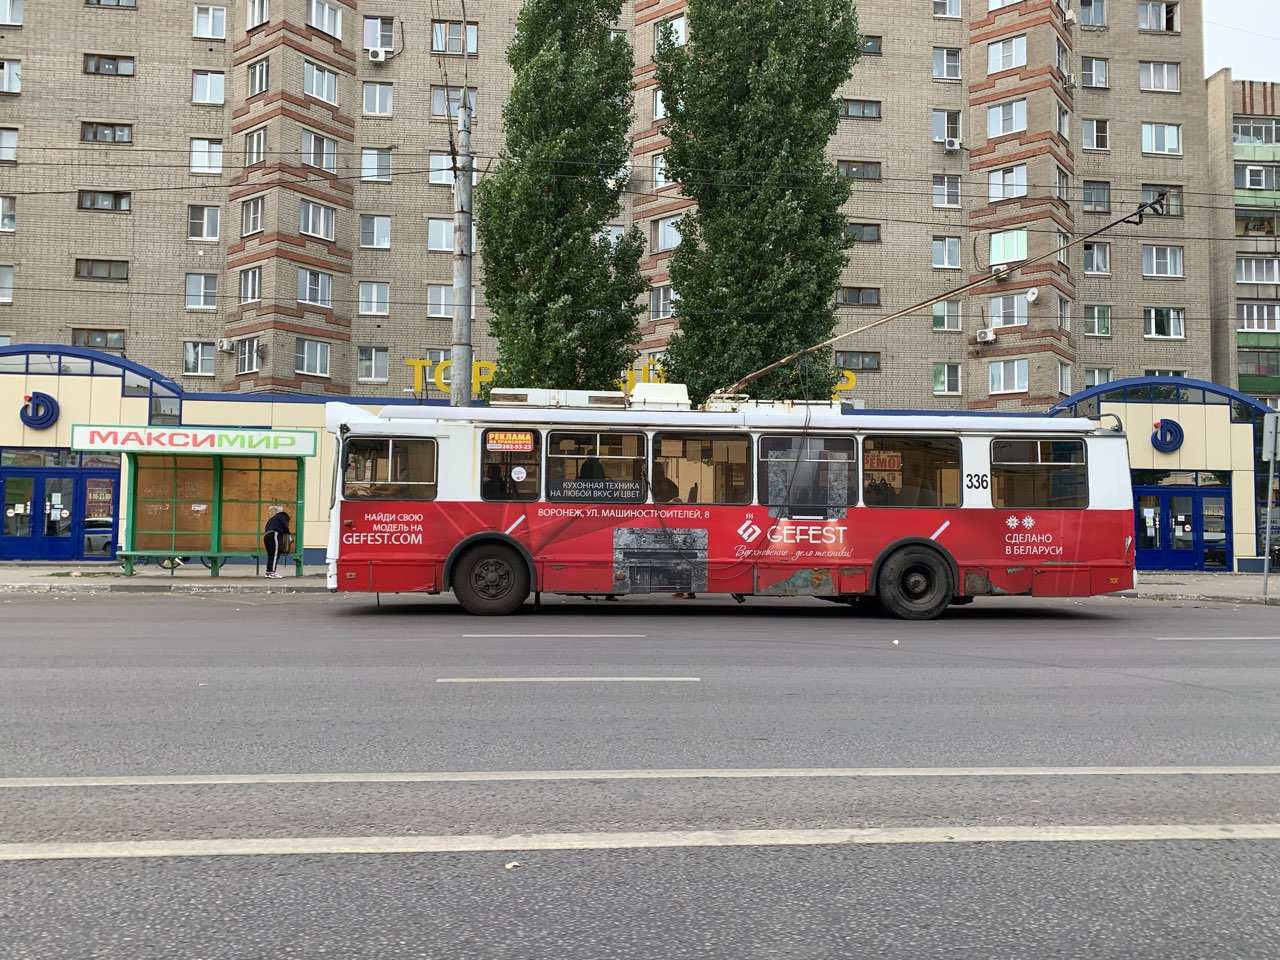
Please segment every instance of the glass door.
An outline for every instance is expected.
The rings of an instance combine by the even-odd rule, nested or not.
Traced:
[[[75,524],[76,478],[72,475],[62,475],[35,472],[31,473],[5,473],[2,477],[4,510],[3,534],[0,538],[0,559],[62,561],[76,557],[76,544],[72,533]]]
[[[3,524],[0,528],[0,559],[33,559],[31,552],[34,546],[32,542],[32,515],[31,506],[34,500],[35,477],[31,475],[0,474],[0,489],[3,502]]]
[[[1225,572],[1233,569],[1231,534],[1228,498],[1224,495],[1206,494],[1200,498],[1200,521],[1198,525],[1201,541],[1202,568],[1209,572]]]
[[[106,476],[87,476],[84,480],[84,501],[81,513],[83,520],[80,528],[81,558],[87,560],[114,560],[117,545],[116,526],[116,498],[117,476]]]

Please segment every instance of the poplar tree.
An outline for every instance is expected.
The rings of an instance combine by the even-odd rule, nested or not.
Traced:
[[[658,43],[658,82],[668,114],[666,167],[697,207],[680,220],[681,241],[672,259],[671,272],[679,330],[666,351],[667,379],[688,383],[696,401],[773,361],[834,334],[835,299],[848,248],[843,211],[850,187],[824,152],[840,121],[835,96],[859,56],[861,41],[852,0],[688,0],[688,41],[678,46],[668,29]],[[828,355],[815,355],[758,381],[750,390],[759,399],[799,398],[829,399],[838,377]]]
[[[508,55],[515,77],[505,109],[505,144],[495,173],[481,179],[477,189],[477,227],[492,334],[498,342],[498,369],[494,385],[609,390],[635,361],[641,295],[647,287],[638,270],[644,242],[638,229],[613,237],[608,227],[619,222],[630,149],[633,57],[627,40],[610,29],[620,15],[621,0],[524,0]]]

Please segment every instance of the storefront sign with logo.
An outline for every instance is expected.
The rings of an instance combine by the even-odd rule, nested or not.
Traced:
[[[1179,450],[1185,441],[1185,434],[1183,428],[1176,420],[1165,418],[1155,423],[1151,441],[1152,445],[1157,451],[1167,454],[1171,454]]]
[[[316,431],[302,430],[270,430],[233,428],[96,426],[92,425],[75,425],[72,429],[72,449],[80,451],[110,451],[136,453],[270,456],[279,457],[314,457],[318,448]]]
[[[25,403],[19,414],[21,420],[28,428],[42,430],[50,428],[57,422],[60,412],[59,404],[55,398],[45,393],[39,392],[34,392],[25,397]]]

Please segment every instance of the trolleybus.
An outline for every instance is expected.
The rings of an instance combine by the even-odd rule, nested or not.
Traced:
[[[498,391],[486,407],[390,406],[375,414],[347,404],[328,404],[327,427],[339,443],[327,559],[329,588],[336,591],[452,593],[467,612],[480,615],[511,615],[539,594],[610,596],[649,594],[814,597],[851,602],[871,597],[897,617],[925,620],[979,596],[1081,597],[1129,589],[1134,583],[1133,522],[1127,447],[1123,433],[1090,420],[1028,415],[846,411],[835,405],[743,404],[710,411],[681,410],[682,403],[630,403],[623,394],[572,394],[547,391]]]

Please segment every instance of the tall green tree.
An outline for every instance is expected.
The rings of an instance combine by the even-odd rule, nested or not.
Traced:
[[[687,382],[696,401],[779,358],[832,336],[835,324],[835,298],[848,247],[842,210],[850,189],[824,152],[839,122],[835,92],[849,78],[862,44],[852,0],[688,0],[688,43],[676,46],[669,31],[658,44],[658,79],[668,113],[666,165],[697,207],[680,220],[681,241],[670,267],[680,328],[666,352],[667,379]],[[837,378],[830,357],[814,355],[758,381],[750,390],[757,399],[829,398]]]
[[[609,29],[619,16],[621,0],[524,0],[508,55],[515,79],[505,110],[505,147],[495,174],[482,180],[477,189],[478,230],[492,335],[499,341],[496,385],[609,390],[636,358],[640,295],[647,289],[638,267],[643,250],[642,235],[634,229],[617,240],[606,228],[619,220],[630,149],[633,59],[628,42]]]

